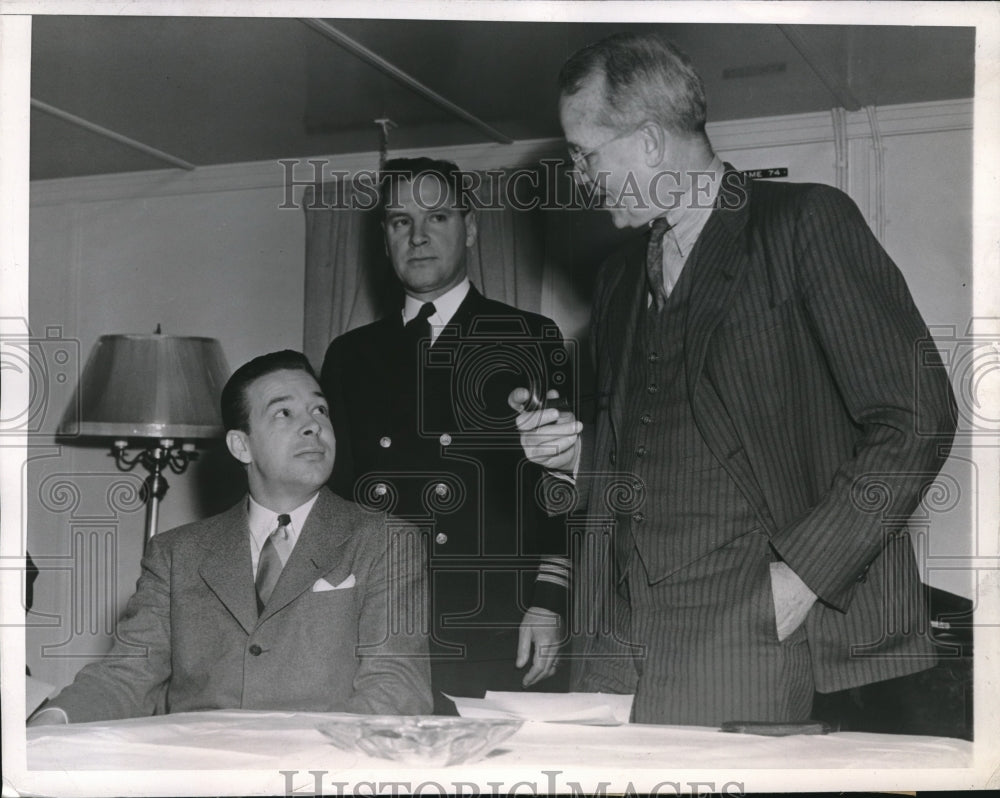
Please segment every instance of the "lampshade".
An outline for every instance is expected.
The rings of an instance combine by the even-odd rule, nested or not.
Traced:
[[[155,334],[101,335],[90,355],[77,388],[77,395],[62,420],[57,434],[126,438],[190,439],[219,437],[224,433],[219,402],[221,392],[230,372],[220,344],[216,339]]]

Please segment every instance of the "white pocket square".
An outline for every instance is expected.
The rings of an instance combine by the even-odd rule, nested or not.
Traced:
[[[356,582],[355,576],[352,572],[344,581],[337,585],[333,585],[324,578],[318,579],[311,588],[311,592],[319,592],[335,590],[346,589],[354,587]]]

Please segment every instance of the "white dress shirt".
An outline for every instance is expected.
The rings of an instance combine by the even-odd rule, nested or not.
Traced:
[[[248,497],[248,520],[251,548],[252,572],[256,576],[261,550],[269,535],[277,529],[278,525],[277,519],[279,514],[257,503],[252,497]],[[310,499],[290,512],[291,522],[288,528],[288,538],[276,547],[283,566],[286,564],[309,514],[318,496],[318,493]]]
[[[720,188],[725,169],[724,162],[716,155],[706,169],[697,171],[698,177],[687,190],[676,207],[666,212],[665,216],[671,227],[663,236],[663,283],[668,296],[679,277],[688,257],[710,216]],[[649,302],[653,301],[650,294]]]

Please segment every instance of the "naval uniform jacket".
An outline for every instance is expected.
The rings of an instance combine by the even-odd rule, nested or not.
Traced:
[[[855,205],[844,193],[825,185],[749,182],[728,167],[716,205],[684,267],[692,280],[683,336],[686,397],[703,440],[737,485],[775,551],[819,598],[805,621],[817,689],[828,692],[908,673],[930,665],[925,608],[911,545],[891,545],[946,459],[955,427],[955,401],[941,360],[902,276],[872,234]],[[586,432],[576,504],[592,524],[603,521],[602,541],[591,541],[587,561],[574,564],[583,616],[594,618],[603,592],[617,581],[608,541],[636,508],[616,507],[615,483],[629,484],[629,475],[618,473],[631,456],[623,450],[625,392],[647,301],[644,235],[634,237],[600,267],[595,294],[590,332],[597,374],[597,420]],[[636,534],[635,543],[651,582],[662,579],[731,541],[710,526],[694,539],[672,533],[668,525]],[[643,489],[658,490],[654,474]]]
[[[399,313],[341,335],[329,345],[320,379],[331,406],[337,449],[332,488],[366,506],[398,516],[424,530],[429,559],[433,653],[469,662],[501,659],[514,662],[517,628],[527,607],[538,606],[565,614],[568,601],[567,575],[535,581],[542,555],[567,556],[563,517],[549,517],[539,499],[542,470],[525,459],[506,399],[514,387],[534,384],[568,393],[570,382],[566,352],[557,325],[547,318],[485,298],[473,287],[434,343],[409,344]]]

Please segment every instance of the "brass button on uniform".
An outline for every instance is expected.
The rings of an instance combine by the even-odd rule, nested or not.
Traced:
[[[639,445],[635,451],[636,456],[640,457],[644,456],[647,450],[644,445]]]
[[[644,520],[644,514],[641,512],[636,512],[632,517],[635,522],[640,523]]]
[[[382,436],[379,441],[379,445],[383,448],[387,448],[391,447],[392,443],[392,439],[388,436]]]
[[[253,644],[248,649],[249,653],[254,656],[258,656],[262,653],[262,649],[258,644]]]
[[[659,358],[659,354],[655,352],[650,352],[647,357],[649,363],[654,363],[658,362]]]
[[[647,386],[647,393],[651,395],[658,393],[659,389],[657,384],[654,383]]]
[[[435,543],[441,545],[445,544],[448,540],[448,536],[443,532],[439,532],[435,537]]]
[[[444,483],[437,483],[434,487],[434,491],[437,496],[444,498],[448,495],[449,491],[448,486]]]
[[[374,494],[380,497],[386,495],[388,489],[385,483],[380,483],[375,484],[374,490]]]
[[[439,438],[439,441],[442,446],[449,446],[452,442],[452,436],[447,433],[442,433]]]
[[[649,425],[652,421],[652,417],[648,414],[643,414],[640,418],[640,420],[643,425]]]

